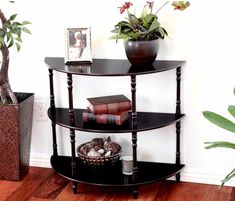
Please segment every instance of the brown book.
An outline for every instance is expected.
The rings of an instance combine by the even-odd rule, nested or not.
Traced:
[[[83,122],[88,123],[88,122],[93,123],[103,124],[107,124],[122,125],[128,118],[128,111],[123,112],[118,114],[95,114],[88,111],[84,111],[82,115],[83,119]]]
[[[120,112],[131,110],[132,105],[130,100],[125,96],[121,94],[118,95],[104,96],[89,98],[87,98],[87,99],[89,103],[89,109],[95,114],[113,114],[122,113]]]

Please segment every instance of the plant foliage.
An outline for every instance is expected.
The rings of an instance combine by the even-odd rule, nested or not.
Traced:
[[[9,67],[9,48],[16,46],[18,52],[20,50],[22,41],[22,33],[26,33],[30,34],[31,33],[27,27],[31,23],[28,21],[24,21],[20,22],[16,20],[17,16],[17,14],[13,14],[8,18],[6,17],[0,6],[0,47],[1,57],[0,65],[1,63],[0,70],[0,104],[11,103],[17,104],[19,102],[18,101],[14,93],[11,88],[9,81],[8,71]],[[14,1],[9,1],[10,3],[14,3]]]
[[[130,2],[125,2],[125,4],[120,7],[119,6],[120,11],[120,15],[126,11],[128,16],[126,21],[121,21],[116,24],[111,32],[115,34],[114,35],[111,39],[137,40],[146,41],[157,39],[159,38],[164,39],[168,34],[165,28],[162,27],[159,22],[157,14],[169,1],[168,1],[162,6],[158,9],[156,13],[153,13],[153,9],[154,1],[150,2],[151,1],[147,1],[146,4],[143,9],[140,17],[137,17],[135,14],[131,13],[130,8],[133,4]],[[172,4],[175,10],[179,10],[183,11],[191,4],[187,1],[188,2],[182,1],[174,1]]]
[[[209,111],[204,111],[203,114],[204,117],[212,123],[224,129],[233,133],[235,133],[235,123],[232,121],[216,113]],[[213,142],[205,142],[208,146],[204,147],[207,149],[216,148],[228,148],[235,149],[235,143],[231,142],[223,141],[215,141]],[[235,169],[233,169],[221,182],[221,187],[224,186],[225,183],[235,176]],[[228,107],[228,111],[234,118],[235,116],[235,106],[231,105]],[[234,96],[235,94],[235,88],[234,90]]]
[[[30,34],[32,34],[26,26],[32,23],[28,22],[30,21],[26,21],[20,22],[16,21],[17,14],[13,14],[6,20],[7,21],[3,23],[1,28],[0,29],[0,49],[4,44],[4,42],[7,46],[7,48],[13,47],[14,43],[16,47],[19,52],[21,46],[20,45],[22,42],[22,37],[21,39],[22,33],[22,32]]]

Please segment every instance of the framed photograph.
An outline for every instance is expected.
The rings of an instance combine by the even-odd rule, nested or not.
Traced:
[[[90,27],[83,27],[81,28],[66,28],[65,38],[66,38],[65,42],[66,40],[65,48],[66,46],[65,52],[66,50],[65,59],[65,63],[69,64],[69,63],[73,64],[82,63],[92,63],[91,43],[91,32]]]

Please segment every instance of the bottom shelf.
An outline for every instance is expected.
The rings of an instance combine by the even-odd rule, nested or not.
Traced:
[[[121,160],[119,161],[112,166],[98,169],[92,169],[86,166],[76,157],[77,162],[77,166],[76,171],[74,177],[72,177],[71,162],[71,157],[65,156],[51,156],[51,164],[53,168],[57,173],[66,178],[73,181],[95,185],[106,186],[128,186],[146,184],[162,180],[170,177],[180,172],[180,171],[184,166],[183,164],[179,165],[167,163],[162,163],[146,162],[138,161],[138,177],[136,182],[133,182],[132,176],[127,176],[122,174]]]

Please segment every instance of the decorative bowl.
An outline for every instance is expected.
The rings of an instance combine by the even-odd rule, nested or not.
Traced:
[[[81,161],[86,165],[93,168],[98,168],[113,165],[118,161],[121,155],[121,146],[117,143],[111,141],[110,137],[109,137],[105,140],[102,138],[95,138],[88,142],[82,144],[78,146],[77,151],[78,156]]]

